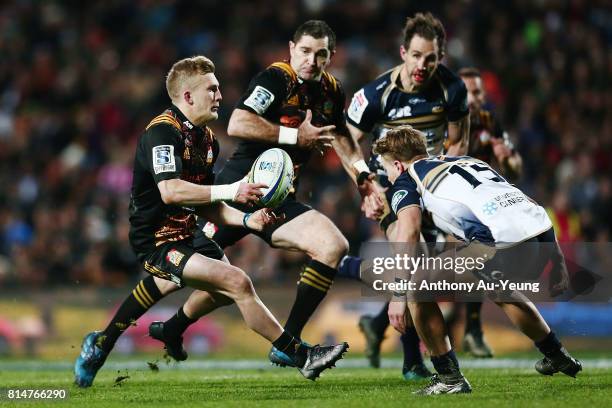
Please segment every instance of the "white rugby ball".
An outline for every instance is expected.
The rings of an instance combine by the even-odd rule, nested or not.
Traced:
[[[260,199],[260,205],[269,208],[275,208],[282,204],[293,188],[293,178],[294,174],[292,161],[288,153],[279,148],[272,148],[262,152],[252,165],[248,181],[251,183],[264,183],[269,187],[261,190],[264,194]]]

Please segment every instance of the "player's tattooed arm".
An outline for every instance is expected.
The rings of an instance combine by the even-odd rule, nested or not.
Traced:
[[[469,115],[467,115],[457,121],[448,123],[448,148],[446,154],[449,156],[460,156],[467,155],[468,149],[470,125]]]

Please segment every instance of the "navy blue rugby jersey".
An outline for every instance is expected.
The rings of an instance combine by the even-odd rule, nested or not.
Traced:
[[[467,90],[462,80],[445,66],[440,64],[427,85],[421,90],[414,92],[407,92],[401,87],[400,74],[403,65],[399,65],[384,73],[355,93],[347,112],[347,122],[364,132],[372,134],[376,140],[395,127],[408,124],[426,134],[429,155],[434,156],[442,153],[446,136],[448,122],[455,122],[469,114],[467,103]],[[378,161],[376,155],[371,155],[370,160],[370,169],[384,175],[382,167]]]

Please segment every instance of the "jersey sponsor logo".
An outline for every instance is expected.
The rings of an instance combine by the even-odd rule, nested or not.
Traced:
[[[376,90],[380,90],[387,85],[387,81],[386,80],[384,81],[375,88]]]
[[[408,191],[404,190],[399,190],[393,194],[391,202],[391,206],[395,214],[396,213],[397,213],[398,208],[397,208],[402,199],[408,195]]]
[[[157,174],[165,172],[172,172],[176,171],[176,165],[174,155],[174,145],[159,145],[152,148],[153,156],[153,165],[154,173]]]
[[[366,97],[363,89],[362,89],[355,93],[353,97],[350,105],[348,109],[348,117],[356,123],[360,123],[363,115],[369,103]]]
[[[389,119],[393,120],[396,119],[401,118],[408,117],[412,116],[411,107],[409,106],[405,106],[403,107],[390,109],[392,110],[389,113]]]
[[[482,208],[483,213],[486,215],[490,216],[494,215],[497,211],[499,207],[498,206],[495,202],[491,201],[486,203],[485,203]]]
[[[414,105],[422,103],[424,103],[427,101],[423,98],[415,97],[408,99],[409,104]]]
[[[274,94],[265,88],[259,85],[257,85],[249,97],[245,100],[244,104],[249,107],[253,109],[256,113],[260,115],[264,113],[273,102],[275,98]]]
[[[190,130],[193,129],[193,125],[187,120],[182,123]]]
[[[171,263],[177,267],[180,265],[181,261],[184,257],[185,255],[181,252],[175,249],[171,249],[167,254],[166,256],[166,260]]]

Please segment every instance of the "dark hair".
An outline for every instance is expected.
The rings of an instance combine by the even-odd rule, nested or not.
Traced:
[[[385,135],[377,140],[373,146],[373,152],[382,156],[386,155],[394,160],[398,160],[406,162],[417,156],[427,155],[427,150],[425,134],[409,125],[403,125],[388,131]]]
[[[403,31],[404,47],[407,49],[414,35],[418,35],[430,41],[437,39],[439,50],[438,56],[441,60],[444,57],[446,44],[446,35],[444,27],[440,21],[430,13],[417,13],[412,17],[408,17]]]
[[[480,72],[477,68],[473,67],[464,67],[459,70],[458,73],[459,76],[462,77],[470,78],[481,77],[481,73]]]
[[[321,20],[309,20],[298,27],[295,32],[293,36],[293,42],[296,43],[305,35],[308,35],[316,39],[328,37],[328,49],[333,52],[335,50],[336,42],[336,36],[334,32],[327,23]]]

